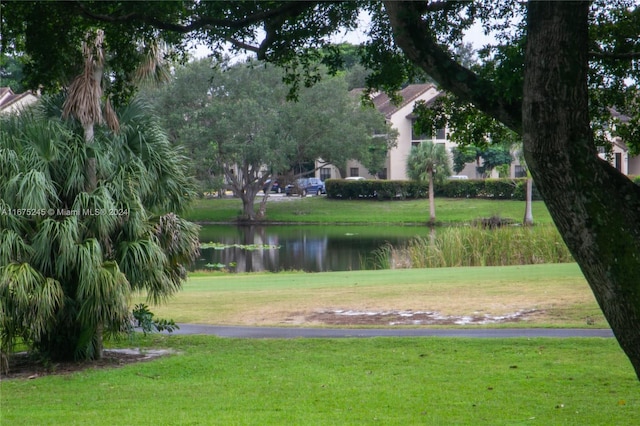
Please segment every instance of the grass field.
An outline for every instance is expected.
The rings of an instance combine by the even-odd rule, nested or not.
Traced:
[[[310,320],[316,312],[346,310],[374,312],[398,310],[433,311],[448,316],[488,315],[493,316],[532,311],[526,321],[507,324],[519,327],[608,327],[585,280],[576,264],[544,264],[524,266],[449,268],[308,273],[296,272],[251,274],[197,273],[192,275],[181,292],[164,305],[151,307],[157,316],[185,323],[266,325],[324,325]],[[141,295],[135,302],[145,301]]]
[[[272,222],[301,223],[369,223],[402,224],[427,223],[429,215],[428,200],[380,201],[360,200],[356,201],[342,200],[332,200],[325,197],[307,197],[302,199],[298,197],[278,197],[272,196],[267,203],[266,220]],[[511,219],[517,223],[522,221],[524,214],[524,201],[469,199],[448,199],[436,198],[436,213],[438,222],[446,224],[469,222],[475,219],[496,216]],[[192,221],[201,222],[230,222],[236,219],[241,212],[242,205],[240,199],[226,198],[224,199],[204,199],[196,201],[185,217]],[[537,200],[533,205],[534,222],[541,224],[551,224],[551,218],[543,202]],[[261,200],[257,198],[256,205]]]
[[[67,375],[51,375],[32,379],[7,379],[0,381],[0,424],[6,425],[364,425],[374,424],[395,425],[640,425],[640,385],[629,362],[614,339],[454,339],[432,338],[312,339],[225,339],[209,336],[136,335],[129,340],[107,342],[110,347],[166,348],[173,354],[150,361],[114,368],[86,370]],[[607,325],[577,265],[571,263],[500,267],[479,267],[306,273],[296,272],[253,274],[194,273],[183,290],[163,306],[151,306],[158,317],[189,323],[327,326],[309,319],[321,310],[429,310],[453,317],[469,315],[502,315],[520,311],[532,313],[524,321],[507,324],[511,327],[603,327]],[[327,199],[317,197],[273,203],[268,209],[270,220],[288,222],[299,216],[303,222],[326,223],[325,209],[333,210],[332,223],[363,217],[363,222],[396,223],[420,222],[427,202],[340,202],[340,208]],[[447,203],[439,205],[441,220],[453,223],[493,215],[519,220],[522,202],[474,203],[461,203],[447,213]],[[239,200],[203,200],[192,213],[191,220],[228,221],[237,215]],[[550,222],[543,204],[536,204],[534,214],[538,223]],[[134,302],[145,301],[142,294]]]
[[[179,352],[157,360],[106,370],[90,370],[67,376],[51,376],[30,380],[11,380],[0,383],[1,421],[3,425],[267,425],[510,425],[640,425],[640,386],[628,362],[613,339],[514,339],[510,340],[415,338],[254,340],[218,338],[203,336],[154,336],[136,341],[135,345],[171,348]]]

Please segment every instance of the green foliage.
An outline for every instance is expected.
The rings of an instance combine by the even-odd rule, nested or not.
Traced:
[[[444,145],[427,141],[412,147],[407,160],[407,174],[410,179],[421,181],[428,181],[441,182],[451,175],[450,162],[449,156]]]
[[[324,162],[344,168],[348,159],[359,159],[370,169],[380,170],[383,166],[387,151],[395,142],[395,135],[386,124],[382,115],[372,108],[364,108],[347,91],[343,75],[317,83],[313,88],[299,88],[297,102],[286,101],[287,88],[282,82],[283,72],[272,65],[250,60],[230,67],[227,63],[213,63],[209,60],[201,60],[177,70],[174,82],[158,93],[147,94],[156,99],[158,113],[162,116],[174,142],[183,145],[193,159],[192,167],[203,187],[209,185],[214,177],[224,177],[233,190],[244,201],[242,218],[252,220],[257,217],[253,208],[253,200],[268,178],[305,169],[321,157]],[[386,138],[372,137],[373,134],[387,134]]]
[[[480,149],[476,147],[472,146],[464,146],[460,147],[454,147],[452,150],[453,170],[456,174],[461,172],[465,168],[468,163],[475,162],[480,157],[481,153]]]
[[[135,326],[141,328],[144,335],[147,335],[148,333],[166,331],[170,333],[180,328],[173,320],[159,319],[154,318],[154,313],[150,311],[148,306],[145,304],[136,304],[132,312]]]
[[[467,86],[466,98],[457,100],[466,105],[470,98],[482,99],[475,106],[496,117],[496,105],[516,105],[522,99],[526,3],[505,0],[500,2],[452,2],[445,5],[411,5],[413,14],[422,18],[421,30],[412,38],[437,41],[439,57],[431,66],[410,61],[396,44],[393,31],[400,23],[390,22],[388,11],[381,3],[355,2],[307,2],[303,3],[269,2],[244,3],[234,2],[104,2],[84,3],[46,2],[8,2],[2,5],[2,52],[26,54],[25,83],[30,88],[55,89],[68,82],[82,62],[81,43],[88,29],[98,27],[104,29],[109,51],[118,53],[110,58],[112,81],[110,91],[121,92],[123,98],[133,90],[129,78],[157,40],[162,40],[174,48],[166,55],[184,61],[190,41],[205,44],[218,56],[231,44],[233,51],[252,51],[260,58],[284,66],[295,97],[298,90],[317,82],[324,72],[317,64],[320,59],[333,72],[358,60],[371,70],[366,80],[371,87],[394,92],[408,82],[426,80],[425,71],[447,86],[453,81]],[[634,65],[637,49],[637,3],[625,0],[610,2],[600,0],[591,8],[590,33],[592,45],[598,47],[591,56],[589,82],[592,92],[591,111],[595,127],[603,131],[612,118],[610,107],[627,116],[636,116],[631,99],[637,98],[634,87],[625,83],[639,79],[640,68]],[[332,46],[330,36],[356,27],[358,14],[363,11],[369,14],[371,21],[367,32],[369,37],[356,54],[348,49]],[[463,34],[476,23],[494,34],[496,42],[482,48],[473,60],[463,44]],[[450,57],[473,71],[473,79],[464,73],[451,72]]]
[[[435,230],[431,237],[417,237],[404,247],[390,249],[385,247],[378,256],[383,258],[387,255],[387,260],[379,265],[391,263],[388,259],[394,259],[394,266],[406,268],[419,268],[522,265],[546,263],[571,263],[573,259],[556,228],[552,226],[523,227],[506,226],[488,230],[478,226],[443,228]]]
[[[387,425],[512,424],[522,423],[599,425],[612,424],[637,424],[640,420],[640,387],[623,355],[612,339],[592,338],[534,338],[488,339],[458,338],[231,339],[208,336],[148,336],[137,343],[146,350],[169,349],[173,354],[147,362],[107,370],[90,369],[80,374],[48,376],[32,380],[20,379],[2,380],[3,422],[14,424],[88,424],[99,426],[118,424],[169,424],[173,423],[267,425],[296,424],[338,424],[348,426],[379,423]]]
[[[346,200],[369,199],[386,200],[413,199],[426,197],[428,186],[427,182],[411,181],[371,180],[350,181],[338,179],[330,179],[325,182],[328,198]]]
[[[328,198],[345,200],[372,199],[384,200],[424,198],[427,196],[428,182],[373,180],[349,181],[337,179],[330,179],[325,182]],[[471,199],[476,198],[525,201],[526,192],[526,178],[501,178],[499,179],[481,179],[445,180],[435,185],[435,195],[439,197],[456,199],[461,198]],[[534,185],[533,200],[542,200]]]
[[[60,99],[46,99],[35,109],[17,116],[4,117],[0,129],[0,225],[2,237],[0,241],[0,334],[2,352],[10,353],[18,337],[31,349],[53,359],[99,357],[101,335],[124,332],[128,329],[129,315],[128,304],[133,290],[147,290],[150,300],[163,300],[180,289],[188,266],[198,253],[198,227],[177,216],[193,198],[193,185],[185,173],[185,158],[171,146],[144,104],[136,102],[120,110],[120,133],[114,134],[103,128],[97,128],[91,147],[85,144],[83,130],[75,120],[60,120]],[[89,156],[96,159],[97,186],[91,193],[85,190],[85,165]]]
[[[477,198],[498,199],[525,200],[526,192],[526,178],[517,178],[515,179],[505,178],[499,179],[479,179],[457,180],[450,180],[440,185],[436,185],[436,195],[448,198]],[[534,190],[532,195],[534,200],[540,200],[541,197],[534,185]]]
[[[511,153],[508,148],[501,146],[491,146],[482,152],[481,156],[483,160],[483,164],[478,168],[480,173],[485,174],[485,175],[489,173],[494,169],[504,165],[509,166],[512,161],[512,157]]]
[[[0,80],[2,87],[10,87],[14,93],[23,93],[26,89],[22,86],[23,72],[22,57],[14,57],[8,56],[3,53],[0,53]]]

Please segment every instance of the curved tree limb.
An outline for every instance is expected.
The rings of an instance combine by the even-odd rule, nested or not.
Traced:
[[[451,58],[447,52],[438,45],[434,36],[426,26],[421,16],[425,9],[421,2],[407,2],[385,1],[385,8],[389,17],[393,31],[396,44],[400,47],[410,60],[427,72],[442,88],[452,93],[461,100],[472,103],[479,109],[501,122],[519,134],[522,132],[521,102],[510,102],[495,96],[496,91],[491,82],[480,78],[474,73],[461,65]]]

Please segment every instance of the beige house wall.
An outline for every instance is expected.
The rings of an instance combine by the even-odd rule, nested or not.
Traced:
[[[384,95],[373,98],[374,104],[385,116],[389,124],[398,132],[397,141],[397,146],[389,151],[386,163],[387,174],[385,179],[394,180],[407,180],[406,163],[412,144],[421,142],[425,140],[414,140],[412,134],[412,115],[414,106],[417,101],[431,102],[439,95],[439,91],[432,85],[414,85],[407,88],[406,93],[414,97],[406,100],[397,108],[384,101]],[[613,166],[618,168],[621,172],[627,175],[640,175],[640,157],[630,157],[627,146],[618,138],[613,138],[613,154],[609,160]],[[330,165],[324,166],[324,171],[318,170],[315,176],[321,178],[344,178],[355,175],[369,179],[374,178],[363,165],[353,159],[347,162],[346,175],[342,177],[336,167]],[[477,164],[473,162],[467,164],[463,170],[457,174],[467,176],[471,179],[480,178],[476,170]],[[433,139],[433,143],[443,143],[450,154],[457,145],[444,137],[444,139]],[[510,170],[510,177],[515,177],[520,164],[517,158],[513,158]],[[495,169],[490,177],[499,178],[498,173]],[[601,158],[605,158],[604,154],[600,154]],[[316,167],[320,167],[320,163],[316,163]],[[404,89],[401,94],[405,93]]]
[[[28,106],[38,101],[38,97],[30,92],[26,92],[21,94],[14,94],[10,88],[6,87],[2,87],[0,90],[0,113],[5,114],[9,114],[18,113]]]

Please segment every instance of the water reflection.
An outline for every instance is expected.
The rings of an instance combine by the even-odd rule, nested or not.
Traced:
[[[213,242],[222,244],[225,248],[208,248],[202,250],[201,258],[196,265],[196,269],[209,269],[222,268],[237,272],[281,271],[286,270],[302,270],[310,272],[355,270],[371,268],[374,251],[385,244],[402,245],[415,236],[427,236],[430,229],[419,227],[325,226],[250,226],[240,227],[220,225],[204,226],[201,232],[201,242]]]

